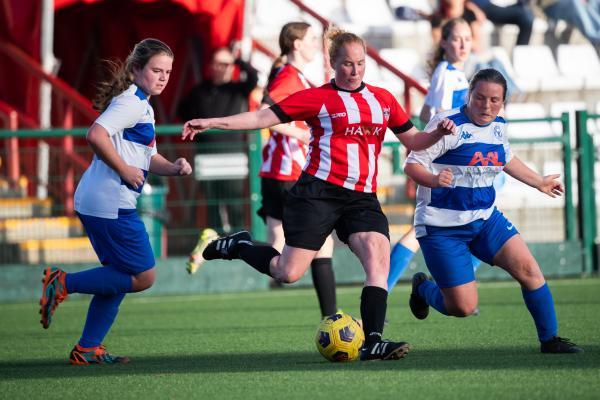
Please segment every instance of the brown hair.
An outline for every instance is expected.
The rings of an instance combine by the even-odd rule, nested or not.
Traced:
[[[357,35],[353,33],[342,30],[343,29],[328,27],[325,38],[326,37],[328,41],[328,50],[330,61],[331,66],[338,57],[342,47],[349,43],[357,43],[361,45],[366,50],[366,45],[363,39]]]
[[[490,68],[480,70],[474,75],[469,84],[469,93],[472,93],[478,82],[482,81],[486,82],[495,83],[499,85],[503,88],[503,102],[506,101],[507,87],[507,82],[505,78],[502,73],[495,69]]]
[[[134,69],[139,70],[143,69],[149,60],[154,56],[160,54],[164,54],[174,59],[173,51],[164,43],[158,39],[148,38],[136,44],[134,48],[123,63],[119,61],[105,60],[110,77],[109,80],[98,83],[98,92],[93,102],[94,108],[101,112],[107,108],[112,98],[118,95],[127,89],[133,82],[134,77],[133,74]]]
[[[284,63],[283,59],[293,51],[295,40],[303,39],[311,25],[305,22],[289,22],[282,27],[279,37],[280,54],[273,62],[268,78],[266,87],[268,87],[271,82],[274,78],[278,70]]]
[[[464,24],[470,27],[470,26],[466,20],[460,17],[458,18],[453,18],[447,21],[442,25],[441,30],[441,37],[440,42],[437,47],[432,57],[428,62],[429,72],[431,76],[437,66],[443,59],[445,54],[445,50],[441,46],[441,40],[447,40],[450,36],[455,26],[460,24]]]

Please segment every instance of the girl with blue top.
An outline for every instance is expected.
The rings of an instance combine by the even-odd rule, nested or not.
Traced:
[[[174,54],[167,45],[156,39],[145,39],[136,45],[123,66],[112,63],[112,79],[100,85],[98,95],[94,105],[101,113],[89,130],[86,137],[95,154],[92,162],[81,178],[74,197],[76,211],[103,266],[75,273],[67,273],[57,268],[46,268],[44,272],[42,297],[40,301],[41,322],[44,328],[49,328],[56,307],[72,293],[93,294],[82,336],[70,353],[70,363],[75,365],[127,363],[129,358],[109,354],[102,343],[117,315],[120,304],[126,293],[143,291],[153,285],[155,278],[155,261],[147,232],[136,211],[136,203],[149,172],[165,176],[189,175],[192,170],[186,159],[180,158],[171,163],[157,152],[153,110],[149,102],[151,96],[160,94],[166,88],[172,68]]]
[[[428,149],[411,152],[406,161],[404,172],[418,184],[415,217],[415,230],[428,268],[435,281],[430,281],[425,273],[418,273],[413,276],[409,306],[417,319],[427,318],[430,306],[445,315],[460,317],[471,315],[477,306],[478,298],[475,276],[471,263],[472,254],[490,265],[495,265],[507,271],[521,286],[524,301],[534,321],[542,353],[576,353],[584,351],[568,340],[557,335],[558,327],[552,295],[540,268],[517,229],[495,206],[494,178],[503,170],[516,179],[552,197],[561,196],[564,187],[557,181],[558,175],[541,176],[529,168],[516,156],[512,154],[507,137],[505,120],[498,115],[505,102],[507,84],[502,74],[492,68],[477,72],[470,83],[468,103],[464,106],[436,115],[424,130],[432,129],[443,118],[451,119],[457,126],[457,135],[444,137]]]
[[[446,22],[442,28],[440,43],[432,59],[429,64],[432,69],[431,83],[420,114],[420,118],[423,123],[429,122],[432,116],[439,112],[459,107],[466,103],[468,92],[468,81],[463,70],[464,63],[470,57],[472,46],[472,35],[470,25],[463,18],[454,18]],[[419,244],[416,238],[414,228],[411,228],[396,244],[392,249],[390,261],[390,271],[388,277],[388,292],[392,290],[406,269],[415,254],[419,249]],[[479,260],[473,260],[474,268],[479,264]]]
[[[472,33],[469,25],[463,18],[455,18],[446,22],[442,27],[441,39],[437,49],[429,63],[432,70],[431,83],[420,114],[420,118],[423,123],[427,123],[438,112],[459,107],[467,102],[468,82],[464,72],[464,64],[472,53]]]

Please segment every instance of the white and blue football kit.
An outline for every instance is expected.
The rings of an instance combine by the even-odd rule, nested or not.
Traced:
[[[471,258],[471,254],[493,266],[493,256],[510,237],[517,233],[516,229],[494,206],[495,198],[494,179],[513,158],[507,138],[504,118],[498,117],[488,125],[480,126],[473,123],[466,114],[463,107],[437,114],[424,129],[431,132],[443,118],[451,119],[457,127],[457,134],[445,136],[428,149],[411,152],[405,163],[419,163],[436,175],[448,167],[454,175],[452,187],[432,188],[419,185],[417,192],[417,203],[415,213],[415,230],[429,270],[441,288],[457,286],[475,280]]]
[[[446,61],[441,61],[437,66],[434,71],[431,78],[431,84],[425,98],[424,103],[432,108],[432,115],[441,111],[453,109],[464,105],[467,101],[469,84],[463,71],[455,68],[454,66]]]
[[[123,160],[127,164],[141,169],[146,177],[149,169],[151,157],[157,153],[154,128],[154,114],[145,94],[135,85],[131,85],[126,91],[112,99],[107,109],[94,122],[106,129],[118,154]],[[113,219],[117,218],[119,209],[135,209],[137,200],[141,192],[142,184],[136,190],[127,185],[116,172],[95,154],[93,161],[82,177],[75,194],[75,210],[81,214]]]
[[[467,102],[468,96],[469,84],[463,71],[455,68],[454,66],[446,61],[441,61],[437,66],[432,74],[430,87],[424,101],[425,104],[431,108],[431,116],[444,110],[448,110],[463,106]],[[414,255],[414,251],[400,241],[393,247],[390,259],[390,271],[388,277],[388,291],[392,289],[398,281]],[[477,258],[473,258],[472,264],[475,269],[479,266],[480,262]]]
[[[131,274],[136,274],[154,266],[155,262],[153,254],[145,227],[136,212],[136,204],[143,185],[135,189],[126,183],[115,171],[95,154],[93,160],[82,177],[74,196],[75,208],[86,229],[91,242],[102,264],[113,266]],[[157,154],[154,124],[154,112],[148,101],[147,95],[133,83],[127,90],[113,98],[106,110],[94,122],[105,128],[118,154],[126,164],[141,169],[146,177],[149,170],[152,156]]]

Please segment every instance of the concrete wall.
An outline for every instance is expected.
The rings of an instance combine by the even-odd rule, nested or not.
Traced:
[[[147,296],[158,295],[178,295],[206,293],[269,290],[269,279],[238,260],[230,261],[214,261],[207,263],[194,275],[188,275],[185,269],[186,258],[176,257],[158,261],[156,283],[151,289],[135,295]],[[557,243],[533,244],[529,247],[543,269],[545,275],[552,278],[581,275],[582,263],[580,244],[576,242],[563,242]],[[41,286],[42,272],[45,266],[14,265],[0,266],[0,302],[29,301],[38,299],[41,295]],[[337,283],[342,284],[361,284],[364,279],[364,273],[357,259],[346,245],[336,248],[334,256],[334,267]],[[511,278],[502,270],[482,264],[477,272],[478,280],[502,280]],[[420,251],[415,257],[402,278],[405,283],[416,271],[427,271]],[[294,287],[312,285],[311,275],[308,271],[301,280],[290,286]],[[68,271],[72,272],[91,267],[79,265],[63,267]]]

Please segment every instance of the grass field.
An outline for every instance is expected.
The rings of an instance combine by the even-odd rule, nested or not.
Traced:
[[[390,399],[600,399],[600,279],[550,281],[557,305],[560,333],[585,348],[584,355],[545,355],[540,353],[532,320],[524,307],[520,291],[515,282],[480,284],[480,316],[461,319],[444,317],[434,312],[423,322],[413,318],[407,306],[408,290],[406,283],[395,289],[388,300],[388,324],[383,337],[409,341],[414,348],[404,360],[383,362],[329,363],[318,354],[313,340],[319,317],[313,289],[290,289],[253,293],[172,297],[143,297],[131,295],[124,301],[119,317],[105,343],[113,353],[130,355],[132,363],[127,365],[74,367],[67,364],[68,352],[79,337],[89,301],[84,297],[70,299],[59,307],[53,324],[47,332],[40,327],[36,304],[0,304],[0,397],[7,399],[93,398],[292,399],[347,399],[351,398]],[[358,316],[360,287],[338,288],[338,303],[347,312]]]

